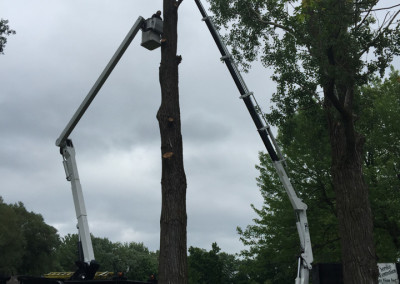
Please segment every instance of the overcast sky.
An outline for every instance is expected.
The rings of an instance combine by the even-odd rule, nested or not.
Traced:
[[[9,20],[9,26],[18,32],[9,38],[4,54],[0,56],[0,194],[6,203],[23,202],[28,210],[42,214],[46,222],[56,228],[61,236],[76,232],[76,220],[70,185],[66,180],[61,155],[54,143],[138,17],[148,18],[157,10],[162,9],[162,0],[57,0],[0,0],[0,17]],[[235,253],[243,249],[235,227],[249,225],[256,216],[249,204],[261,207],[262,199],[256,184],[258,155],[264,148],[251,119],[225,66],[220,60],[220,55],[194,1],[183,1],[179,11],[179,27],[178,52],[183,58],[180,68],[180,92],[185,168],[187,179],[188,245],[210,249],[212,242],[217,242],[224,252]],[[91,232],[98,237],[106,237],[115,242],[142,242],[153,251],[159,249],[159,222],[161,207],[161,159],[159,129],[156,115],[160,102],[160,89],[158,79],[158,68],[160,60],[160,49],[149,51],[141,47],[139,33],[70,137],[74,142]],[[269,101],[275,88],[270,78],[271,72],[257,65],[244,76],[249,89],[254,92],[265,111],[269,110]]]
[[[148,18],[157,10],[162,9],[162,0],[118,0],[58,0],[0,0],[1,18],[8,19],[10,27],[18,33],[8,38],[5,54],[0,56],[0,177],[2,181],[0,194],[6,203],[23,202],[28,210],[42,214],[46,222],[58,230],[61,236],[76,232],[76,220],[70,185],[66,180],[59,149],[54,145],[56,140],[138,17]],[[243,248],[235,227],[249,225],[255,216],[249,204],[260,207],[262,201],[255,179],[257,175],[258,152],[265,149],[251,119],[225,66],[220,60],[220,55],[194,1],[183,1],[179,11],[179,35],[178,52],[183,58],[180,68],[180,91],[185,170],[187,177],[188,245],[211,249],[211,242],[217,242],[223,251],[234,253]],[[158,76],[160,49],[149,51],[140,46],[141,35],[139,33],[70,137],[74,142],[91,232],[98,237],[106,237],[115,242],[141,241],[152,250],[159,249],[159,222],[161,206],[161,162],[159,130],[156,113],[160,104],[160,90]],[[268,109],[268,102],[274,89],[268,71],[260,67],[256,67],[245,77],[249,88]]]

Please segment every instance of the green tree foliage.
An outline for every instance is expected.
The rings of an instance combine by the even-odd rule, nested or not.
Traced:
[[[126,277],[133,280],[145,281],[149,279],[149,276],[157,273],[158,259],[158,253],[151,252],[141,243],[132,242],[128,243],[111,242],[108,238],[100,238],[92,236],[93,247],[96,260],[100,265],[99,271],[124,272]],[[57,252],[61,270],[66,271],[76,271],[75,261],[78,260],[78,234],[69,234],[62,239],[62,241]]]
[[[380,262],[392,262],[400,257],[400,154],[400,78],[400,74],[392,68],[389,78],[383,81],[376,79],[371,86],[366,86],[361,89],[363,96],[360,105],[360,111],[361,115],[360,128],[367,138],[365,149],[364,169],[366,180],[370,187],[374,220],[378,256]]]
[[[273,67],[275,71],[272,78],[277,84],[277,90],[272,99],[275,104],[272,114],[267,116],[272,124],[283,125],[301,110],[317,105],[323,112],[326,118],[331,155],[330,175],[335,194],[345,283],[377,283],[378,274],[373,237],[373,219],[369,198],[368,188],[363,177],[362,167],[365,138],[358,130],[358,122],[361,114],[356,92],[360,86],[369,84],[377,72],[382,76],[395,55],[400,55],[400,26],[398,5],[391,7],[377,7],[378,2],[385,3],[385,1],[313,0],[294,1],[290,0],[209,0],[218,24],[222,25],[230,30],[227,39],[233,49],[231,53],[246,67],[261,54],[261,62],[268,67]],[[377,15],[380,11],[385,11],[380,20]],[[312,122],[309,127],[315,127]]]
[[[326,121],[321,110],[315,107],[301,112],[289,120],[279,128],[279,140],[285,153],[288,173],[294,186],[298,191],[299,195],[309,207],[307,212],[315,262],[340,262],[340,247],[337,226],[336,209],[329,169],[330,163],[328,135],[326,127]],[[247,226],[245,230],[237,228],[243,243],[251,248],[247,251],[243,251],[243,255],[254,262],[250,277],[260,283],[268,279],[272,283],[292,283],[297,271],[297,259],[300,254],[299,247],[299,237],[297,233],[295,216],[287,195],[268,156],[260,153],[260,163],[257,167],[261,176],[257,179],[264,202],[263,208],[258,209],[252,206],[259,218],[255,219],[255,224]],[[314,123],[315,128],[309,128],[308,123]]]
[[[5,204],[0,195],[0,275],[34,275],[39,276],[52,271],[61,271],[74,272],[77,268],[75,263],[78,259],[78,234],[69,234],[60,238],[55,228],[46,224],[41,215],[27,211],[23,203]],[[100,271],[123,272],[130,279],[144,281],[148,280],[150,275],[156,275],[158,264],[158,252],[151,252],[141,243],[114,243],[106,238],[92,237],[92,241],[96,260],[100,265]]]
[[[400,138],[400,131],[398,122],[400,118],[400,86],[399,73],[392,70],[390,77],[383,81],[375,79],[373,85],[360,88],[358,96],[360,111],[359,131],[367,138],[364,156],[364,172],[370,191],[371,202],[374,215],[374,227],[375,241],[379,262],[396,262],[400,256],[399,238],[400,218],[400,180],[399,175],[400,147],[398,142]],[[279,127],[279,140],[286,155],[289,175],[300,196],[308,206],[308,216],[315,263],[334,262],[341,262],[337,218],[337,211],[330,173],[330,154],[327,122],[321,109],[315,105],[300,111]],[[238,228],[242,242],[250,248],[242,253],[249,264],[246,269],[249,277],[259,283],[266,281],[273,283],[292,283],[296,270],[296,258],[299,254],[298,247],[299,241],[295,225],[293,210],[270,160],[265,154],[260,153],[259,178],[257,179],[264,202],[263,208],[258,209],[253,207],[259,218],[255,219],[255,223],[244,229]],[[307,127],[312,123],[314,128]]]
[[[1,254],[0,261],[0,275],[3,274],[8,275],[12,274],[17,273],[22,261],[22,257],[24,253],[23,247],[25,246],[25,241],[22,233],[19,226],[18,222],[18,218],[13,209],[8,205],[4,203],[0,196],[0,250]]]
[[[3,253],[0,261],[0,271],[5,274],[22,274],[39,275],[57,267],[57,263],[55,255],[55,251],[59,243],[59,238],[56,229],[46,224],[41,215],[32,212],[28,212],[21,202],[10,205],[4,203],[0,199],[0,251]]]
[[[16,33],[14,30],[10,29],[8,24],[8,20],[0,19],[0,54],[4,54],[4,49],[7,42],[7,38],[8,36]]]
[[[211,284],[216,283],[225,284],[230,284],[251,283],[247,277],[247,275],[241,272],[240,267],[241,261],[234,255],[221,252],[221,250],[216,243],[213,243],[211,251],[195,247],[190,247],[189,250],[188,262],[189,280],[189,284]]]
[[[113,249],[112,254],[113,258],[113,268],[119,271],[125,271],[125,275],[130,279],[136,280],[145,281],[149,279],[150,275],[157,275],[158,261],[158,252],[151,252],[141,243],[129,242],[131,243],[115,243]],[[95,252],[96,254],[96,245],[94,245]]]
[[[58,246],[57,253],[57,257],[59,265],[59,271],[74,272],[77,268],[75,262],[77,261],[79,257],[78,246],[78,235],[76,234],[67,234],[67,235],[61,238],[59,248]]]
[[[29,212],[25,209],[24,205],[21,202],[12,206],[18,217],[21,230],[25,240],[24,254],[22,260],[22,264],[19,269],[25,273],[23,274],[39,275],[52,269],[55,265],[55,251],[59,243],[59,237],[55,228],[46,224],[40,214]]]

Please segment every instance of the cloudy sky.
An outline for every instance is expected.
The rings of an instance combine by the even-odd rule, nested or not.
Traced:
[[[59,149],[54,145],[56,140],[120,44],[138,16],[148,17],[162,7],[162,0],[88,0],[84,1],[72,0],[0,0],[1,18],[8,19],[10,26],[18,32],[9,38],[5,51],[0,57],[0,172],[1,185],[0,194],[7,203],[22,201],[28,210],[42,214],[46,222],[57,228],[61,236],[76,232],[76,220],[70,185],[66,180]],[[185,169],[187,177],[188,245],[210,249],[212,242],[217,242],[224,252],[236,253],[242,248],[235,227],[250,224],[255,216],[249,204],[261,205],[262,201],[255,180],[258,174],[254,167],[258,160],[258,152],[264,149],[262,142],[225,66],[219,59],[220,55],[193,1],[184,1],[180,7],[178,52],[183,58],[180,68],[180,87]],[[161,163],[159,130],[156,115],[160,102],[160,89],[158,79],[158,69],[161,50],[149,51],[140,46],[139,33],[70,137],[74,142],[91,232],[96,236],[122,242],[142,242],[152,250],[159,249],[159,221],[161,206]],[[269,77],[271,73],[256,65],[245,77],[249,89],[254,92],[266,111],[274,87]]]

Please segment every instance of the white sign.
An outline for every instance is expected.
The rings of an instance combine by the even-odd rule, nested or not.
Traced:
[[[389,284],[395,283],[399,283],[398,272],[397,274],[396,264],[392,263],[380,263],[378,264],[379,272],[379,279],[378,279],[380,284],[391,283]]]

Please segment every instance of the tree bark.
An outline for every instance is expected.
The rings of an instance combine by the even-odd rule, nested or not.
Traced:
[[[167,283],[180,284],[182,283],[187,284],[187,235],[186,228],[187,224],[186,205],[186,177],[184,172],[182,142],[180,112],[179,102],[178,71],[179,57],[176,56],[177,48],[177,33],[178,11],[180,1],[170,0],[164,0],[163,4],[164,18],[161,52],[161,61],[159,71],[159,77],[162,97],[161,104],[157,114],[159,124],[161,141],[162,177],[161,181],[162,193],[162,206],[160,222],[160,245],[159,268],[159,279],[158,283],[162,284]]]
[[[378,283],[378,277],[377,258],[373,238],[373,221],[369,198],[368,187],[363,179],[362,167],[363,147],[365,139],[358,133],[354,130],[354,121],[352,116],[339,115],[334,111],[330,102],[326,95],[327,88],[325,91],[325,98],[329,127],[332,156],[332,163],[331,172],[336,198],[336,202],[341,243],[344,284],[360,283],[373,284]]]

